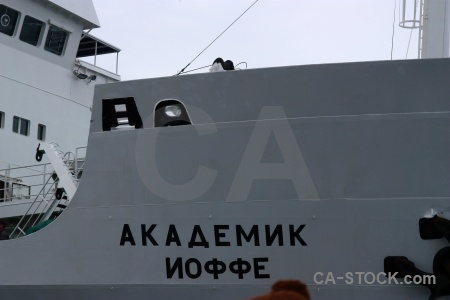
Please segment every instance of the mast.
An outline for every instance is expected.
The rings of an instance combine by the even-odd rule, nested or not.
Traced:
[[[418,48],[418,58],[443,58],[450,57],[449,52],[450,4],[450,0],[402,0],[401,16],[399,26],[403,28],[415,29],[419,29]]]

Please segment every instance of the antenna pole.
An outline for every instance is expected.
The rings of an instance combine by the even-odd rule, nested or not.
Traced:
[[[412,29],[419,28],[418,41],[418,58],[441,58],[450,57],[449,48],[450,24],[450,0],[403,0],[402,4],[402,17],[399,23],[399,27]]]

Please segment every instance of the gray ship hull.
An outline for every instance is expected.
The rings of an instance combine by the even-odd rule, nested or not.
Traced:
[[[86,164],[82,179],[74,198],[63,214],[43,230],[18,239],[0,242],[0,270],[8,270],[0,275],[0,298],[5,299],[243,299],[266,293],[274,281],[281,279],[298,279],[308,284],[313,299],[427,299],[430,293],[425,287],[383,277],[386,257],[405,256],[424,272],[433,273],[433,259],[439,250],[450,245],[445,238],[421,239],[419,220],[436,216],[450,220],[450,100],[450,60],[424,60],[307,66],[215,73],[107,84],[96,88]],[[144,127],[104,131],[102,108],[106,100],[133,97]],[[192,125],[154,128],[155,108],[163,99],[176,99],[184,104]]]

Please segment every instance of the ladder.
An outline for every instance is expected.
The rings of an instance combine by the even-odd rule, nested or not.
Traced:
[[[52,142],[48,143],[40,143],[36,151],[36,159],[39,163],[45,153],[54,170],[53,175],[49,177],[43,185],[41,190],[36,197],[25,214],[23,215],[10,235],[10,237],[18,237],[26,234],[25,229],[34,227],[40,225],[44,226],[51,222],[51,218],[58,216],[61,211],[66,208],[76,191],[78,185],[77,172],[77,160],[71,152],[64,153],[59,148],[58,144]],[[59,212],[55,211],[59,208]]]
[[[61,200],[62,193],[65,192],[70,200],[72,199],[76,191],[77,187],[77,179],[74,177],[73,170],[75,162],[74,159],[70,159],[71,152],[64,154],[59,148],[58,144],[52,142],[48,143],[43,143],[38,146],[36,155],[36,159],[40,162],[44,153],[46,154],[55,172],[59,179],[59,186],[56,193],[56,198]]]

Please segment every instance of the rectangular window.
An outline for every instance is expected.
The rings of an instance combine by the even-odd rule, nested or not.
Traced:
[[[4,120],[5,116],[3,111],[2,113],[0,110],[0,128],[3,128],[4,126]]]
[[[5,181],[1,180],[0,181],[0,202],[3,202],[8,200],[7,193],[7,188],[8,184]]]
[[[28,136],[29,134],[30,121],[25,119],[14,116],[13,119],[13,132],[18,133],[19,133],[22,135]]]
[[[37,137],[38,140],[43,141],[45,140],[46,130],[46,126],[41,124],[38,124],[38,128]]]
[[[25,16],[23,23],[22,28],[19,39],[21,40],[32,45],[37,46],[38,43],[41,35],[42,30],[44,26],[44,23],[36,19],[29,16]]]
[[[12,185],[12,200],[30,199],[30,197],[31,187],[23,184],[19,182],[13,182]]]
[[[20,183],[22,179],[11,178],[5,179],[5,177],[1,175],[0,180],[0,202],[4,202],[8,201],[26,199],[30,199],[31,187]]]
[[[29,121],[24,119],[19,120],[21,121],[20,126],[20,134],[23,135],[28,136],[29,126]]]
[[[14,132],[18,133],[19,131],[19,124],[20,118],[17,118],[19,117],[14,116],[13,121],[13,132]]]
[[[52,25],[50,25],[45,44],[44,48],[47,52],[48,51],[57,55],[62,55],[64,47],[66,42],[67,36],[67,31],[64,30]]]
[[[0,32],[7,35],[12,36],[14,33],[19,16],[19,12],[15,10],[4,5],[0,5],[0,24],[1,24],[0,28]]]

